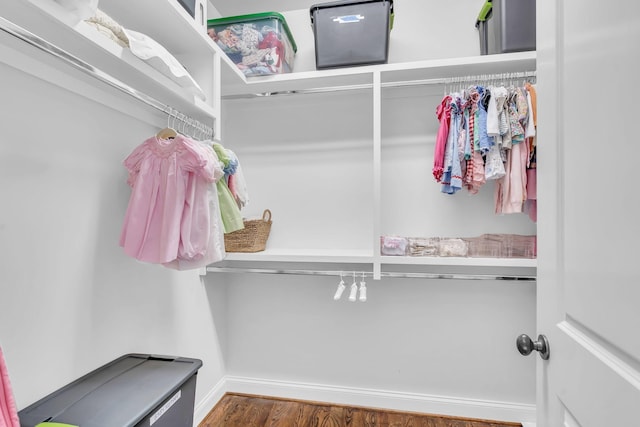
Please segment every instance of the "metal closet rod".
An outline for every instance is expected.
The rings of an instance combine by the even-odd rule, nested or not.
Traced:
[[[453,77],[399,81],[391,82],[382,82],[380,86],[385,88],[436,85],[451,85],[463,83],[508,80],[522,79],[536,76],[536,71],[527,71],[525,72],[497,73],[492,74],[472,75]],[[280,95],[310,94],[336,92],[369,89],[373,88],[373,83],[359,84],[305,89],[286,91],[279,91],[250,94],[228,95],[222,97],[225,99],[234,99],[247,98],[266,97]]]
[[[373,272],[369,272],[360,270],[346,270],[340,271],[295,269],[275,269],[232,267],[222,267],[208,266],[206,269],[207,272],[268,274],[281,274],[300,275],[349,277],[355,273],[355,277],[373,277]],[[413,278],[436,279],[475,280],[494,280],[517,281],[535,281],[537,277],[529,275],[507,275],[485,274],[459,274],[415,272],[380,272],[381,278]]]
[[[90,76],[128,95],[168,115],[177,119],[212,138],[215,136],[213,128],[204,124],[197,120],[190,117],[144,93],[135,89],[112,76],[102,71],[51,43],[8,20],[0,16],[0,29],[8,34],[61,60]]]

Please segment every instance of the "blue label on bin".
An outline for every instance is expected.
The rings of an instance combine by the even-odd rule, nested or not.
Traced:
[[[359,15],[350,15],[340,16],[333,19],[334,22],[337,22],[341,24],[348,23],[355,23],[359,22],[365,18],[363,15],[357,14]]]

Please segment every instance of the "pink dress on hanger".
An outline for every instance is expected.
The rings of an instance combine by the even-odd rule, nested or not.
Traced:
[[[186,249],[180,247],[183,214],[186,204],[194,195],[188,193],[191,174],[196,174],[208,182],[214,182],[216,177],[214,164],[211,157],[200,144],[179,134],[173,139],[164,140],[153,136],[142,143],[125,159],[124,164],[129,172],[128,183],[132,189],[119,242],[126,254],[144,262],[155,263],[165,263],[176,259],[180,251]],[[196,247],[206,247],[208,234],[203,233],[204,242],[190,242]]]
[[[432,173],[437,182],[441,182],[444,171],[444,159],[446,143],[448,138],[451,116],[451,95],[446,95],[436,109],[436,115],[439,121],[439,126],[436,138],[434,153],[434,163]]]
[[[0,349],[0,427],[20,427],[19,417],[18,419],[17,409],[10,383],[8,371],[1,348]]]
[[[494,194],[495,206],[495,214],[502,214],[522,213],[527,195],[527,167],[529,154],[528,145],[528,140],[523,142],[513,144],[507,155],[507,161],[505,166],[506,172],[505,176],[496,181],[496,185]]]

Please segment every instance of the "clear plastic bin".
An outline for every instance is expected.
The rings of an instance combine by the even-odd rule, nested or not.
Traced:
[[[485,234],[477,237],[463,238],[468,244],[469,250],[468,257],[495,258],[536,258],[537,252],[537,240],[535,235],[497,234]]]
[[[293,71],[294,62],[297,46],[284,17],[280,14],[275,12],[262,13],[229,17],[208,20],[208,34],[246,76],[259,76],[288,73]]]

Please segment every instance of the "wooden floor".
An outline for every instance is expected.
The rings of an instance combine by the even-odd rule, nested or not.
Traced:
[[[504,423],[495,421],[459,418],[392,411],[301,401],[288,400],[258,396],[235,394],[227,393],[199,425],[199,427],[521,427],[520,423]]]

